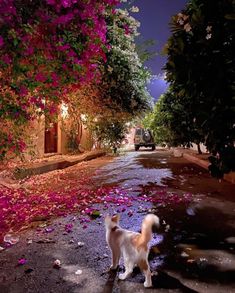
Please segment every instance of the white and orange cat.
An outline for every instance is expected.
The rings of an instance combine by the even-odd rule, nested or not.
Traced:
[[[148,262],[148,253],[149,255],[148,243],[152,237],[152,226],[155,225],[159,227],[159,218],[152,214],[148,214],[143,220],[141,229],[141,233],[130,231],[123,229],[119,226],[120,215],[109,216],[105,216],[106,240],[111,250],[112,254],[112,263],[110,269],[117,269],[121,255],[124,259],[125,272],[119,275],[119,279],[124,280],[132,273],[133,269],[136,265],[144,272],[145,278],[144,287],[151,287],[152,285],[151,274]]]

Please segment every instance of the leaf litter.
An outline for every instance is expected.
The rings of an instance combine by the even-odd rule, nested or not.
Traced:
[[[0,221],[2,224],[0,227],[0,235],[8,236],[9,231],[18,231],[30,225],[31,223],[40,219],[47,220],[52,217],[61,216],[65,216],[74,212],[80,213],[79,221],[83,229],[86,229],[91,220],[102,216],[101,210],[97,209],[97,203],[104,211],[112,207],[117,213],[126,212],[130,218],[133,214],[133,210],[129,208],[135,205],[139,206],[139,211],[144,211],[143,205],[148,202],[153,204],[159,207],[174,204],[188,203],[192,201],[192,193],[179,194],[171,192],[167,188],[155,189],[143,189],[138,196],[132,194],[130,189],[126,189],[115,186],[111,186],[91,187],[96,185],[92,181],[92,176],[91,172],[84,169],[78,174],[76,168],[72,169],[68,168],[67,170],[57,170],[49,173],[33,176],[20,182],[20,188],[15,189],[3,186],[0,190]],[[55,229],[47,226],[46,222],[39,226],[44,229],[44,233],[52,233]],[[68,223],[65,227],[65,232],[70,233],[73,229],[73,223]],[[16,235],[15,240],[7,241],[10,244],[16,244],[19,240]],[[4,237],[0,236],[0,243]]]

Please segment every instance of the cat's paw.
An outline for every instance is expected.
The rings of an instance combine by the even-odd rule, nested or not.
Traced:
[[[125,280],[126,278],[126,274],[124,272],[123,274],[119,274],[119,277],[117,277],[121,280]]]
[[[152,282],[149,282],[145,281],[144,283],[144,287],[147,288],[152,287]]]
[[[109,269],[110,270],[117,270],[118,266],[119,265],[111,265]]]

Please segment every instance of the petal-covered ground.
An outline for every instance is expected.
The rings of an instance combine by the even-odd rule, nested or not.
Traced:
[[[5,234],[11,231],[15,232],[23,228],[27,228],[30,223],[41,220],[47,220],[52,217],[59,216],[64,216],[70,213],[79,212],[80,216],[80,221],[85,229],[90,218],[99,216],[101,211],[112,207],[115,212],[125,212],[127,208],[134,204],[138,206],[140,210],[142,202],[150,202],[158,206],[164,206],[170,204],[176,204],[191,201],[191,194],[177,194],[172,192],[166,188],[161,188],[145,187],[139,195],[133,195],[129,190],[125,190],[115,186],[110,186],[94,187],[92,180],[92,176],[97,172],[84,168],[78,171],[76,166],[64,170],[54,171],[46,174],[33,176],[20,182],[17,188],[1,187],[0,192],[0,241],[2,241]],[[128,215],[132,216],[132,212],[129,208]],[[97,210],[97,204],[99,204],[99,210]]]

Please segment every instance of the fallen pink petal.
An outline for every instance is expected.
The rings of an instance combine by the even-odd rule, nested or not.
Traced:
[[[27,260],[24,258],[22,258],[18,260],[18,265],[23,265],[27,263]]]

